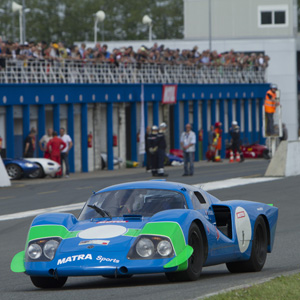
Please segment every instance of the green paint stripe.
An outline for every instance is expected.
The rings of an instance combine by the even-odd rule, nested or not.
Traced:
[[[140,234],[141,230],[139,229],[128,229],[128,230],[124,235],[124,236],[135,237],[136,237]]]
[[[63,239],[71,238],[76,237],[79,232],[80,231],[69,232],[64,226],[60,225],[43,225],[39,226],[34,226],[30,228],[29,235],[28,233],[27,243],[32,240],[43,238],[54,237],[60,237]]]
[[[177,256],[172,260],[165,265],[164,268],[171,268],[179,265],[178,272],[180,269],[183,270],[187,268],[187,262],[194,250],[193,249],[191,246],[187,245],[183,251]]]
[[[24,260],[25,256],[25,251],[20,251],[22,252],[17,253],[14,257],[11,263],[11,270],[14,272],[20,273],[21,272],[25,272]]]

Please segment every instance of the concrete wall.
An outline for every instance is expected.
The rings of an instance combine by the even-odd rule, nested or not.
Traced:
[[[184,0],[184,35],[186,39],[207,39],[209,36],[209,22],[211,22],[211,34],[214,39],[234,38],[283,37],[293,37],[294,33],[294,19],[298,17],[294,13],[295,6],[293,0],[274,0],[272,1],[266,0]],[[261,11],[273,11],[286,11],[286,25],[261,25]],[[211,9],[209,9],[209,2],[211,5]]]

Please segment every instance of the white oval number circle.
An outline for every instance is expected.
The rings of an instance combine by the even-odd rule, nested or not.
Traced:
[[[124,234],[127,230],[125,227],[118,225],[102,225],[96,227],[90,228],[79,233],[78,237],[85,239],[104,239],[116,237]]]
[[[235,223],[237,235],[238,243],[241,253],[244,253],[248,248],[251,240],[252,234],[251,224],[249,216],[244,208],[240,207],[237,207],[235,211]]]

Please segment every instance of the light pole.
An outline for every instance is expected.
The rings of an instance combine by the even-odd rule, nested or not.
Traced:
[[[145,15],[142,20],[143,24],[145,24],[149,26],[149,42],[153,41],[152,40],[152,19],[147,15]]]
[[[24,44],[24,42],[23,37],[24,39],[23,32],[23,6],[13,1],[12,4],[12,11],[15,12],[19,12],[19,18],[20,34],[20,44]]]
[[[96,45],[97,41],[97,31],[98,27],[97,29],[98,22],[103,22],[105,19],[105,15],[104,11],[100,10],[96,13],[95,14],[94,32],[94,42]],[[102,35],[103,37],[103,33],[102,31]]]

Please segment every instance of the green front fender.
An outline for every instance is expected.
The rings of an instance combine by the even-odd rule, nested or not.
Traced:
[[[18,273],[25,272],[24,260],[25,256],[25,251],[23,250],[15,255],[12,260],[11,265],[11,267],[10,265],[12,271]]]

